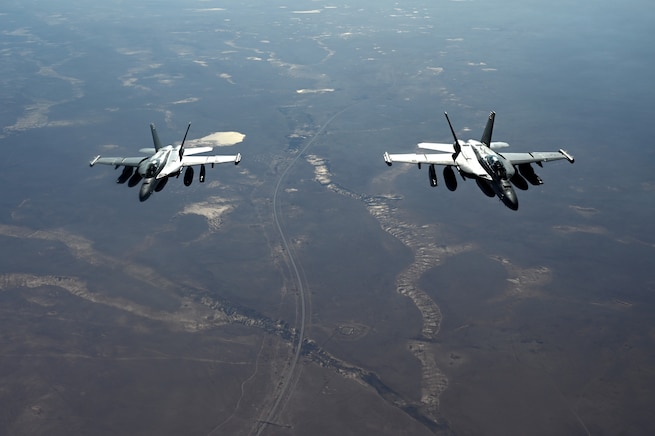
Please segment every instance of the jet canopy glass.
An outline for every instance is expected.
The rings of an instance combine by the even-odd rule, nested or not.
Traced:
[[[145,176],[146,178],[150,178],[155,177],[158,173],[161,167],[162,163],[162,159],[153,159],[149,164],[146,169]]]
[[[148,178],[156,177],[161,171],[164,167],[171,153],[171,150],[161,150],[151,158],[146,168],[145,173],[145,177]]]
[[[498,158],[498,157],[493,155],[489,155],[484,158],[487,164],[494,174],[498,177],[503,179],[507,178],[507,173],[505,168],[502,162]]]

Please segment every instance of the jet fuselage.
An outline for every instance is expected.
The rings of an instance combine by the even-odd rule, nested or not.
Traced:
[[[169,145],[160,149],[153,155],[143,160],[139,165],[137,171],[144,179],[139,192],[139,198],[142,202],[148,199],[154,191],[163,189],[168,177],[172,175],[178,175],[182,166],[181,160],[179,156],[180,146],[175,146]]]
[[[515,173],[514,166],[502,156],[491,149],[484,144],[475,140],[471,139],[467,141],[459,141],[461,150],[455,159],[456,165],[461,174],[467,177],[477,179],[479,184],[484,183],[489,186],[492,190],[505,205],[513,210],[518,210],[518,198],[510,182]],[[481,185],[481,189],[487,194],[485,190]]]

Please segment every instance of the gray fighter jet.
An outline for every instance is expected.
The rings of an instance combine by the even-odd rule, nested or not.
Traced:
[[[528,190],[528,182],[533,185],[539,185],[544,182],[535,174],[532,163],[542,166],[542,162],[565,159],[573,164],[574,158],[562,149],[556,152],[500,153],[494,150],[510,146],[506,142],[491,142],[495,116],[495,112],[491,112],[483,134],[480,141],[470,139],[466,141],[458,140],[447,113],[445,114],[455,143],[419,143],[418,148],[437,151],[440,153],[394,154],[384,153],[384,161],[390,166],[395,162],[412,163],[421,168],[421,164],[428,164],[430,185],[434,187],[438,184],[435,165],[445,165],[443,172],[445,183],[449,190],[454,191],[457,186],[457,179],[453,167],[457,170],[463,179],[473,178],[483,193],[490,197],[497,196],[509,209],[518,210],[518,199],[512,185],[522,190]]]
[[[139,198],[142,202],[148,199],[152,193],[161,191],[172,176],[179,177],[182,168],[186,167],[183,178],[185,187],[191,185],[194,175],[193,165],[200,165],[199,182],[205,182],[205,164],[211,164],[212,168],[216,164],[232,162],[236,165],[241,161],[241,153],[232,156],[222,155],[198,156],[196,155],[212,151],[213,147],[201,147],[185,148],[184,144],[191,124],[189,122],[182,144],[174,146],[172,145],[162,146],[154,124],[150,124],[151,131],[154,144],[154,148],[143,148],[138,151],[148,155],[139,157],[103,157],[99,155],[90,161],[90,167],[99,164],[114,165],[116,169],[124,165],[123,171],[116,181],[120,184],[127,182],[131,188],[143,180],[139,193]]]

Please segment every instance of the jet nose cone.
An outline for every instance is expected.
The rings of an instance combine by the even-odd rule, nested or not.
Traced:
[[[149,197],[150,197],[151,193],[150,191],[143,192],[143,189],[139,194],[139,200],[142,202],[146,201]]]
[[[502,199],[503,203],[509,208],[513,210],[518,210],[518,199],[515,192],[514,191],[511,187],[507,187],[504,191],[504,195]]]
[[[142,202],[146,201],[150,196],[152,193],[151,183],[151,179],[146,179],[142,185],[141,186],[139,193],[139,200]]]

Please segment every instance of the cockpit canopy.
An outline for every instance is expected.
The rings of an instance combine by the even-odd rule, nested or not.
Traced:
[[[507,179],[507,172],[502,162],[497,158],[499,157],[492,155],[484,157],[487,163],[492,172],[498,177],[503,179]]]
[[[147,166],[146,168],[145,175],[146,178],[151,178],[155,177],[158,173],[161,167],[161,160],[159,159],[153,159]]]

